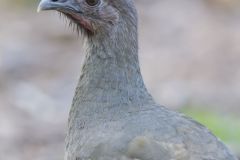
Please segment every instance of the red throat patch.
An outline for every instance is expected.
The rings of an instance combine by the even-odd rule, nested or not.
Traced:
[[[90,21],[90,20],[87,19],[78,14],[74,13],[64,13],[71,18],[80,25],[89,32],[94,33],[94,29]]]

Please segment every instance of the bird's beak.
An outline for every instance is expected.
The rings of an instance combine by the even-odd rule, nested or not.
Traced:
[[[71,2],[73,1],[71,0],[41,0],[38,7],[37,12],[48,10],[66,11],[69,11],[80,12],[79,8]]]

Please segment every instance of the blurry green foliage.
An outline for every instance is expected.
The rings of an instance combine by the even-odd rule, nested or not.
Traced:
[[[237,149],[235,150],[240,150],[240,117],[238,117],[231,115],[226,115],[214,112],[210,110],[198,109],[190,107],[185,107],[180,111],[206,126],[218,137],[226,143],[231,145]]]

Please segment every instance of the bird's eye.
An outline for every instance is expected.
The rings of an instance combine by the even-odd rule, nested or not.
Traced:
[[[86,2],[89,6],[93,6],[97,5],[100,1],[101,0],[86,0]]]

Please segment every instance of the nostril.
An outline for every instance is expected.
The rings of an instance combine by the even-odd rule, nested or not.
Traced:
[[[38,9],[38,13],[39,11],[48,10],[57,10],[66,8],[72,4],[67,3],[71,1],[69,0],[41,0],[41,2],[39,4]]]

